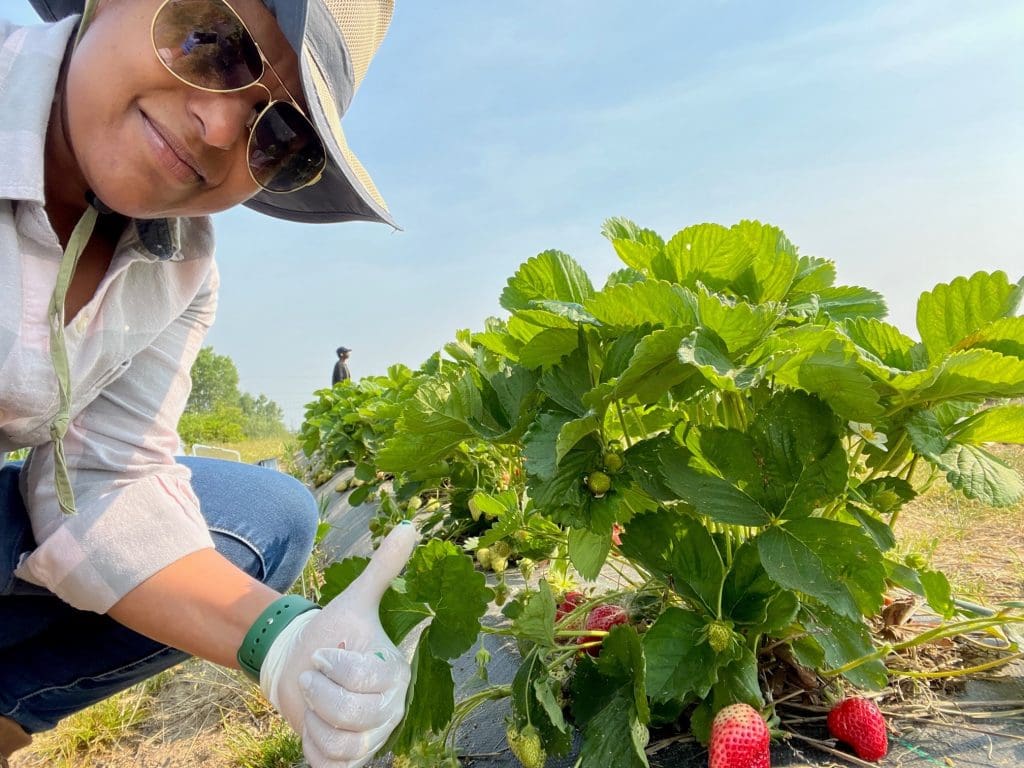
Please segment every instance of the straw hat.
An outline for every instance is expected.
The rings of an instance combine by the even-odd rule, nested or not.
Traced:
[[[395,225],[384,201],[369,175],[350,148],[342,128],[341,119],[364,78],[368,68],[386,33],[393,14],[394,0],[261,0],[273,12],[281,29],[299,57],[303,90],[311,118],[327,149],[328,163],[322,178],[317,184],[289,194],[260,193],[245,203],[248,207],[274,217],[303,222],[375,221]],[[43,20],[52,21],[87,10],[96,0],[29,0]]]

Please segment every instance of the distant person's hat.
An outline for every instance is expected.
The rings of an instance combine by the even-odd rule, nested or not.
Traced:
[[[338,355],[349,353],[353,350],[343,346],[338,348],[337,349],[336,351]]]
[[[341,118],[347,109],[388,29],[393,13],[394,0],[261,0],[274,14],[279,26],[299,58],[303,91],[310,116],[327,150],[328,162],[322,178],[318,183],[288,194],[275,194],[262,191],[243,204],[257,211],[278,218],[301,222],[323,223],[356,220],[381,222],[396,226],[373,181],[349,147],[341,126]],[[29,0],[43,20],[52,21],[83,12],[89,0]]]

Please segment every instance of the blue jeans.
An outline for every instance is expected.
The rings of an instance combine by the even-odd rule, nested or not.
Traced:
[[[13,719],[31,734],[51,728],[61,719],[185,660],[188,655],[133,632],[104,615],[76,610],[47,591],[12,576],[20,554],[36,546],[18,487],[19,464],[10,464],[0,468],[0,714]],[[300,574],[312,550],[319,513],[311,493],[300,483],[288,475],[253,465],[210,459],[183,457],[178,460],[193,471],[193,484],[218,552],[253,577],[279,591],[287,590]]]

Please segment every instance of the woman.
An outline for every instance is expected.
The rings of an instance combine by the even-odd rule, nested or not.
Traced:
[[[298,576],[311,548],[318,517],[311,496],[297,482],[267,469],[201,459],[175,459],[176,425],[188,396],[191,367],[214,315],[218,281],[208,214],[242,203],[271,216],[306,222],[392,221],[371,182],[347,147],[339,122],[391,19],[391,0],[30,0],[49,25],[21,28],[0,24],[0,451],[31,447],[27,462],[0,467],[0,761],[61,718],[193,655],[247,671],[302,738],[312,766],[362,766],[379,749],[402,716],[409,666],[378,628],[375,600],[408,559],[416,534],[402,526],[382,546],[363,579],[323,610],[300,598],[281,595]]]

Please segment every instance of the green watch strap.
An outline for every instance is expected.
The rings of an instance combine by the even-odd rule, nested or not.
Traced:
[[[311,610],[318,609],[319,605],[303,597],[295,595],[287,595],[276,600],[267,607],[248,631],[237,653],[237,659],[243,672],[254,681],[259,681],[261,667],[272,644],[283,629],[296,617]]]

